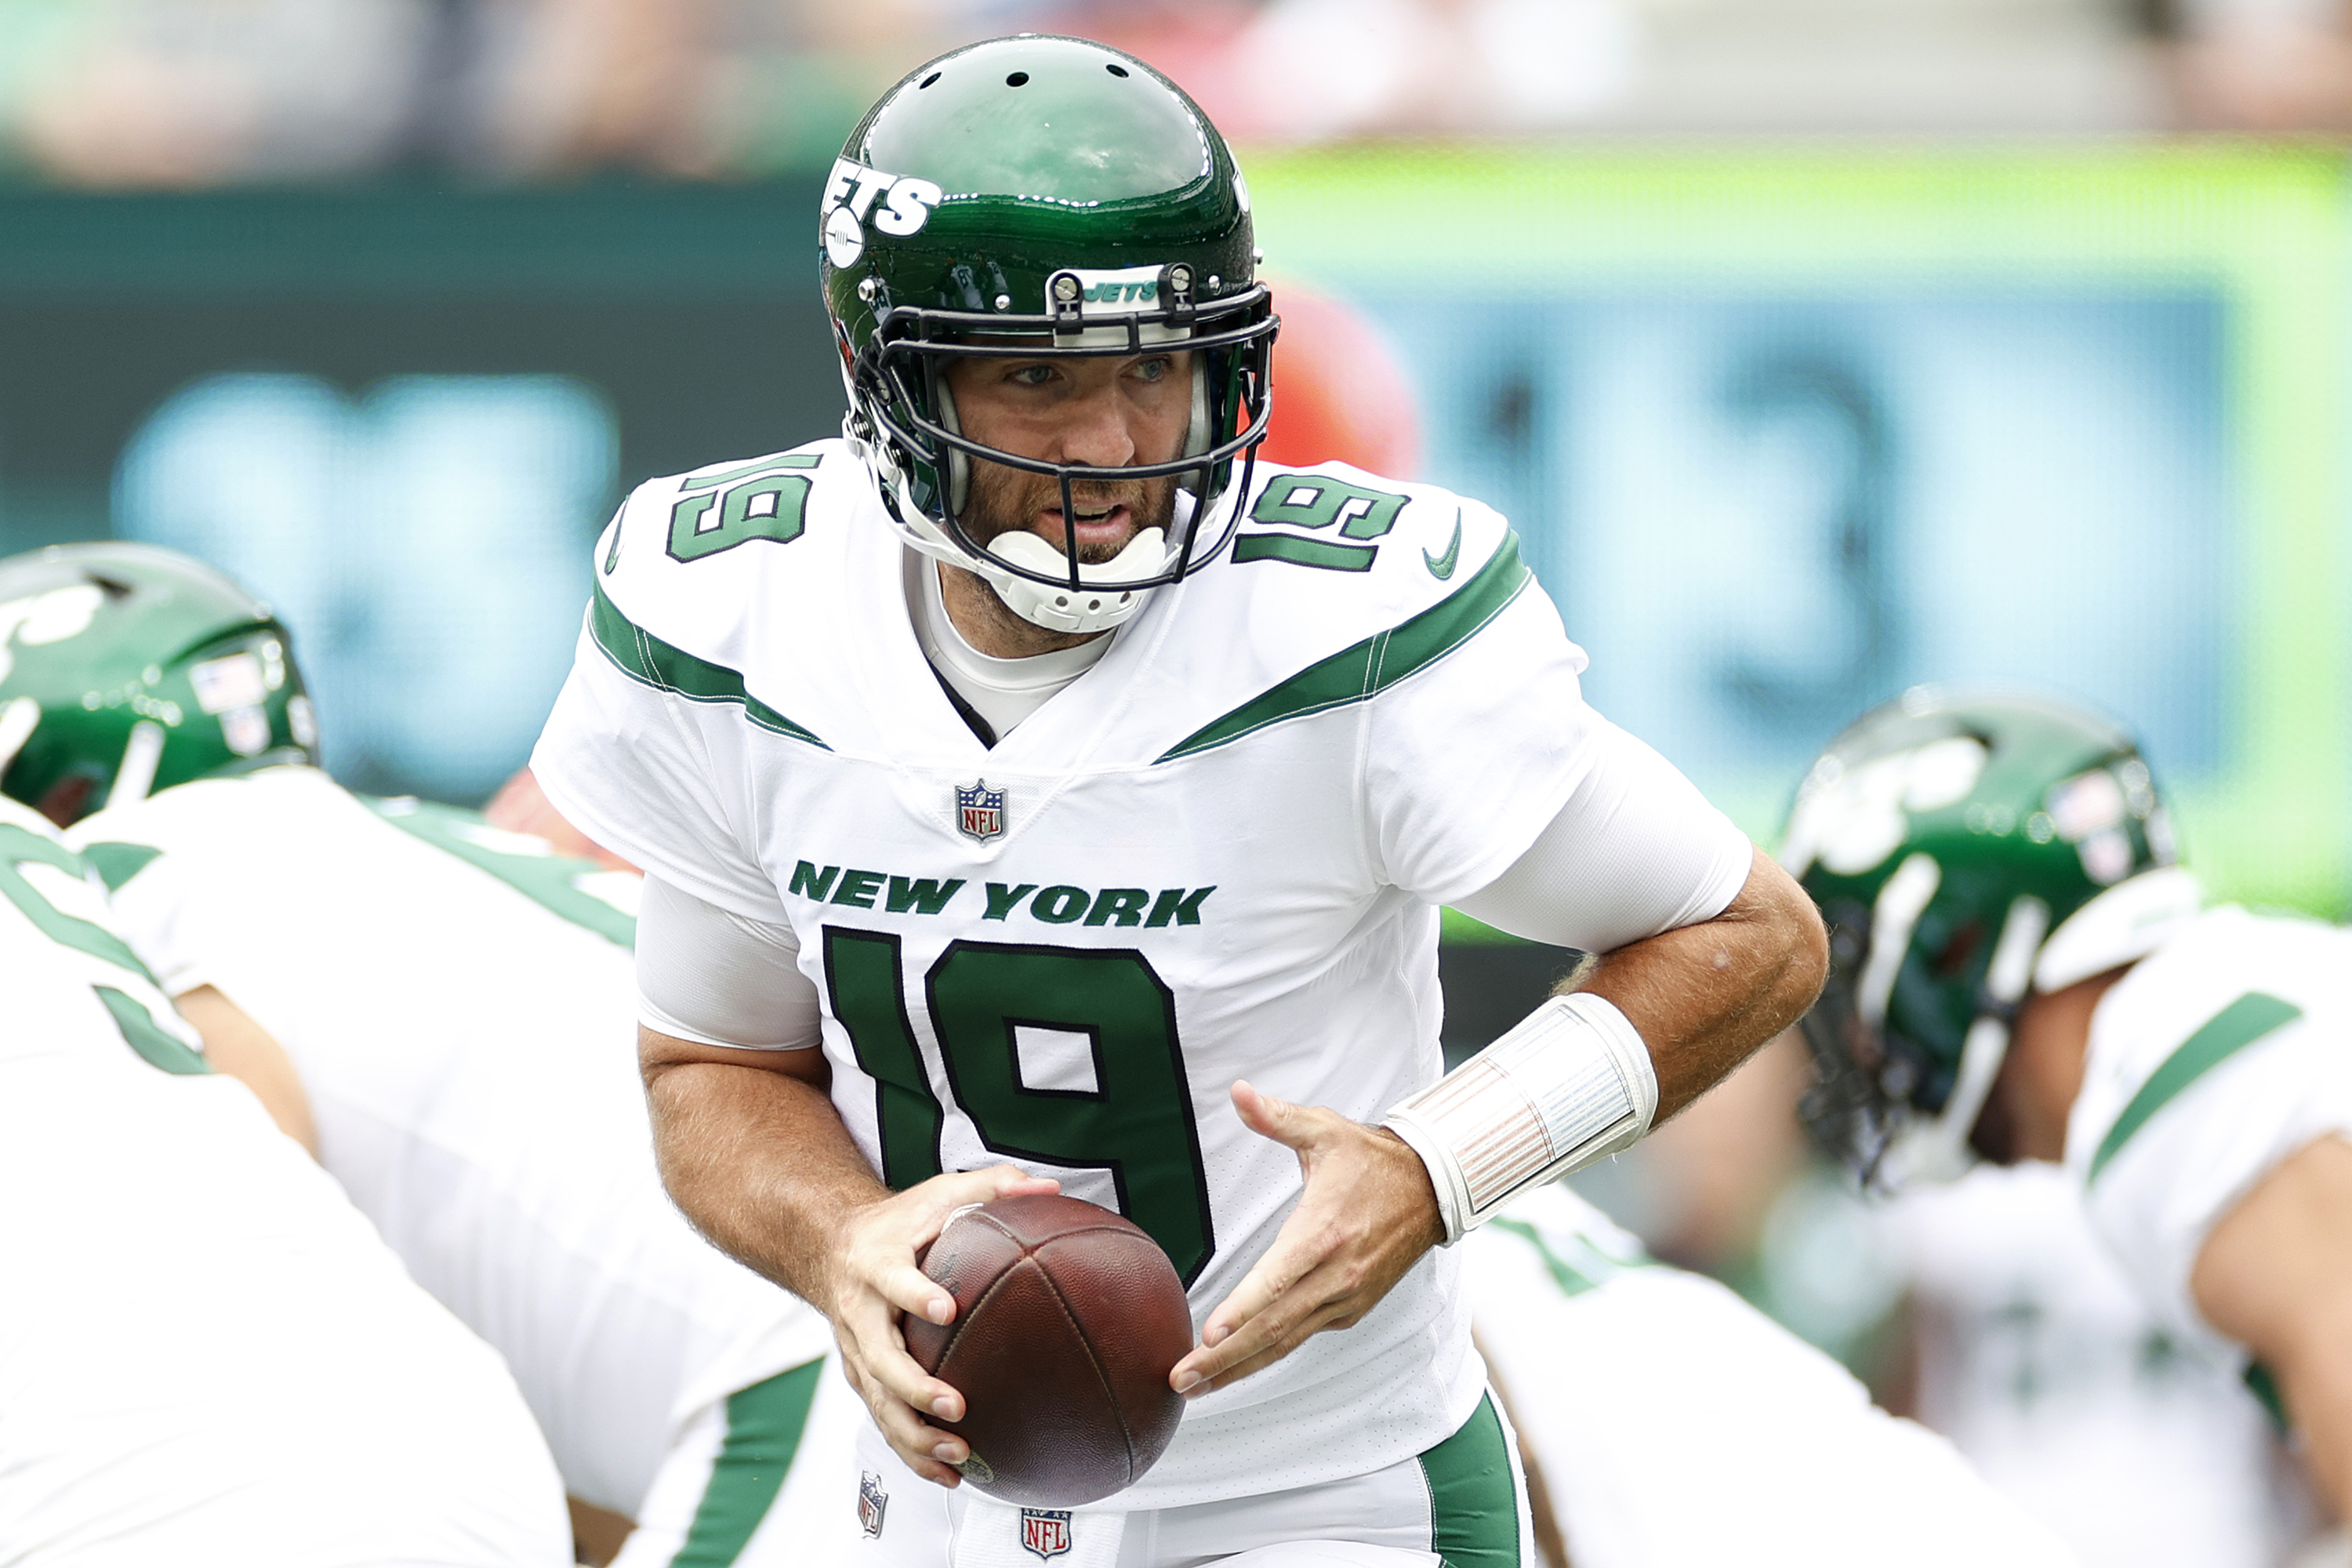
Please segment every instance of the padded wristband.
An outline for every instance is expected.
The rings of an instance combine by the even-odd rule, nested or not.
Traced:
[[[1552,997],[1470,1061],[1391,1109],[1382,1122],[1418,1152],[1430,1171],[1450,1245],[1484,1222],[1515,1195],[1629,1146],[1648,1131],[1656,1109],[1657,1086],[1649,1054],[1637,1031],[1613,1005],[1594,994],[1581,992]]]

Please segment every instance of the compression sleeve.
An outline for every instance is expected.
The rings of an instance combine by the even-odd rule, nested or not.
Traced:
[[[660,1033],[704,1044],[748,1049],[802,1049],[820,1045],[820,1001],[816,986],[798,967],[799,943],[789,926],[750,921],[648,876],[645,880],[638,916],[635,957],[642,1022]]]
[[[1454,900],[1455,909],[1522,938],[1597,952],[1720,915],[1742,889],[1752,865],[1752,843],[1664,757],[1632,734],[1596,715],[1583,742],[1591,762],[1559,813],[1500,877],[1477,892]]]

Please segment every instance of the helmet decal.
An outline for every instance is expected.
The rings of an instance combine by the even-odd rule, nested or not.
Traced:
[[[835,268],[850,267],[864,254],[867,224],[885,234],[901,238],[919,232],[944,197],[940,186],[925,179],[885,174],[845,158],[835,160],[821,202],[820,233],[827,258]]]
[[[1923,687],[1864,716],[1837,737],[1808,773],[1789,816],[1781,859],[1819,904],[1831,931],[1832,976],[1802,1026],[1818,1070],[1801,1112],[1815,1138],[1874,1185],[1956,1175],[1970,1161],[1970,1138],[2007,1050],[2014,1013],[2034,989],[2053,990],[2146,955],[2197,910],[2195,881],[2177,867],[2172,834],[2147,766],[2128,734],[2094,713],[2027,694],[1951,693]]]

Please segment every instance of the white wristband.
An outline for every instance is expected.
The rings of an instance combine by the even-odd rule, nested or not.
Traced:
[[[1391,1110],[1382,1122],[1412,1147],[1429,1168],[1450,1246],[1517,1194],[1633,1144],[1649,1131],[1656,1108],[1657,1086],[1649,1054],[1637,1031],[1612,1003],[1589,992],[1552,997],[1465,1064]]]

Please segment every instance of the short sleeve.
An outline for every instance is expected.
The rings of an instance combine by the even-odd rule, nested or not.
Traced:
[[[720,791],[721,772],[708,755],[697,726],[674,710],[675,698],[619,670],[584,628],[570,673],[535,748],[530,763],[548,798],[565,817],[595,842],[695,898],[753,921],[782,924],[786,917],[773,884],[731,817]]]
[[[2210,1348],[2221,1342],[2196,1308],[2191,1282],[2199,1257],[2214,1226],[2284,1163],[2311,1142],[2329,1135],[2352,1139],[2352,1065],[2346,1062],[2341,1037],[2308,1019],[2280,1026],[2212,1068],[2135,1128],[2128,1120],[2091,1142],[2070,1128],[2066,1160],[2071,1169],[2088,1175],[2084,1194],[2094,1226],[2138,1292],[2178,1334]]]
[[[1494,883],[1454,902],[1465,913],[1522,938],[1594,952],[1604,952],[1719,915],[1738,894],[1754,867],[1752,842],[1658,752],[1612,723],[1598,720],[1586,737],[1589,763],[1559,814]]]

